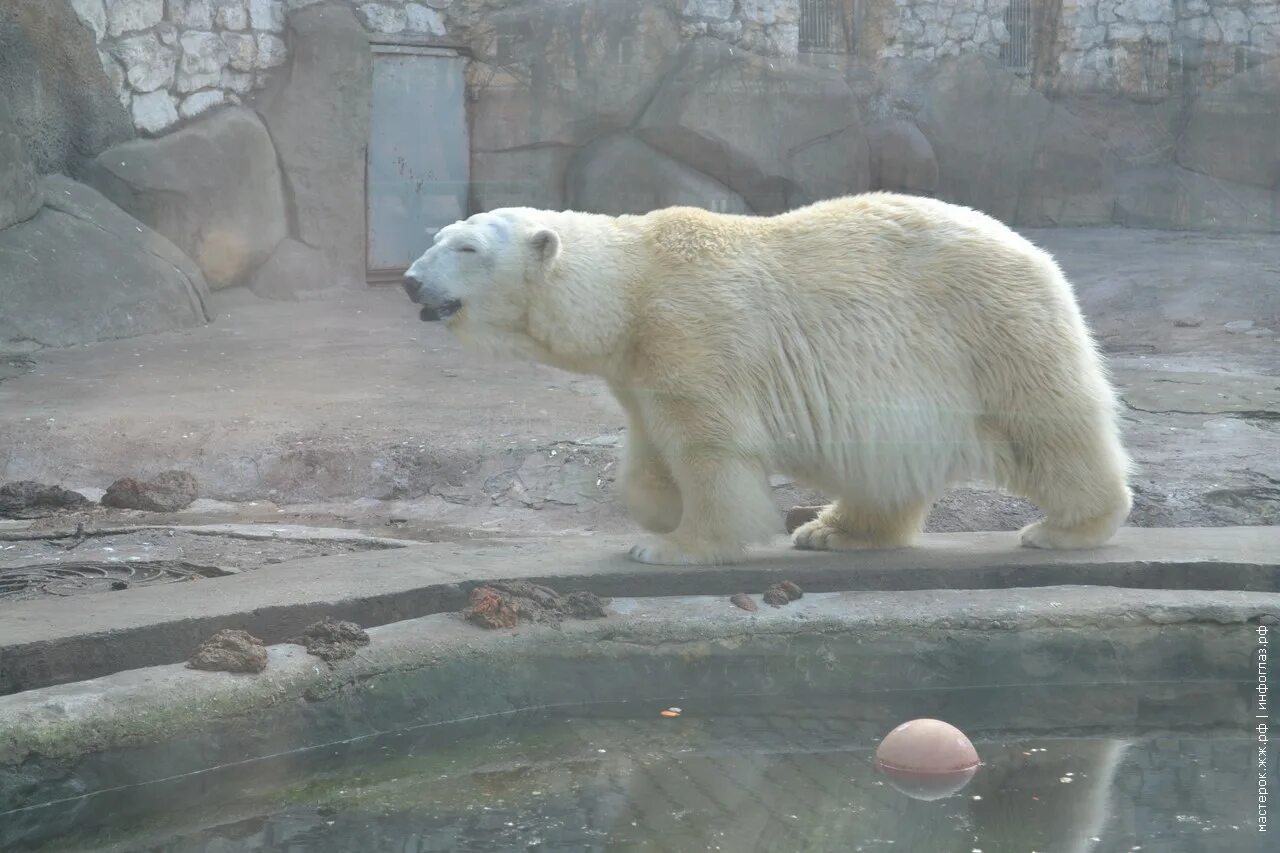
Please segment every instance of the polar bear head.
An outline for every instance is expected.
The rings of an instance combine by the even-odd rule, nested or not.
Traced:
[[[520,355],[559,366],[587,357],[584,348],[599,352],[609,346],[604,338],[616,324],[609,322],[616,261],[610,264],[607,234],[612,232],[611,218],[578,213],[545,211],[528,208],[505,208],[475,215],[439,230],[431,247],[407,269],[403,286],[413,302],[421,305],[420,319],[442,322],[467,344],[498,354]]]

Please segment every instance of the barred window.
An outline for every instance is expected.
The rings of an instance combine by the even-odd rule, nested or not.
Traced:
[[[839,49],[840,33],[837,0],[800,0],[799,39],[799,50],[806,52],[823,52]]]

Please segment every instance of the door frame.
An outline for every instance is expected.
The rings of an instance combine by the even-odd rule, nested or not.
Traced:
[[[451,58],[460,58],[469,63],[473,54],[467,45],[443,41],[427,36],[370,34],[369,41],[371,54],[440,56]],[[364,202],[362,206],[365,240],[365,276],[367,285],[371,287],[399,285],[403,278],[404,270],[388,269],[371,269],[369,229],[370,219],[369,168],[368,153],[371,147],[367,139],[364,163]],[[471,155],[471,143],[470,128],[471,120],[470,101],[466,89],[466,69],[464,65],[463,109],[468,132],[468,161]],[[468,206],[464,211],[470,215],[470,193],[468,193]],[[371,73],[370,103],[372,107],[372,77]],[[372,132],[373,123],[371,115],[369,128]]]

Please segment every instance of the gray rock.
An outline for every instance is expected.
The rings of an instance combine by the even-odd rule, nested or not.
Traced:
[[[115,481],[107,489],[101,500],[103,506],[126,509],[133,509],[157,512],[175,512],[188,506],[198,498],[198,483],[194,476],[184,471],[173,470],[162,472],[149,481],[140,481],[130,478],[123,478]]]
[[[1271,190],[1232,182],[1171,165],[1127,169],[1118,176],[1112,188],[1115,198],[1115,222],[1129,227],[1230,232],[1280,232],[1280,188]]]
[[[132,141],[105,151],[86,170],[89,182],[130,213],[166,236],[197,262],[211,287],[222,288],[241,281],[267,258],[287,233],[285,204],[277,158],[270,136],[254,112],[236,107],[221,108],[160,139]]]
[[[63,509],[73,509],[87,506],[92,503],[82,494],[54,485],[49,485],[31,481],[15,481],[0,486],[0,518],[30,518],[48,514],[50,510]]]
[[[340,291],[334,267],[323,253],[295,240],[286,238],[276,248],[271,257],[252,274],[249,280],[249,287],[260,296],[271,299],[293,301],[334,295]]]
[[[162,44],[154,33],[145,33],[119,40],[112,45],[111,54],[123,64],[126,70],[126,78],[130,86],[136,91],[145,93],[168,87],[173,83],[178,54]]]
[[[147,134],[159,134],[176,124],[179,118],[174,98],[164,90],[133,96],[130,108],[134,124],[137,129]]]
[[[182,57],[179,64],[176,89],[180,92],[191,92],[207,87],[217,85],[220,79],[222,70],[228,63],[231,57],[227,46],[220,35],[208,32],[188,31],[181,36]]]
[[[255,38],[252,34],[238,33],[223,33],[221,37],[228,55],[230,68],[236,71],[245,72],[255,70],[257,58],[257,43]],[[224,77],[228,72],[223,70]]]
[[[773,213],[817,200],[862,191],[869,187],[869,156],[856,98],[841,74],[834,71],[788,64],[735,49],[715,40],[702,39],[686,47],[682,66],[664,80],[635,129],[638,137],[670,156],[718,180],[740,194],[756,213]]]
[[[214,6],[215,20],[218,26],[226,30],[239,31],[246,29],[249,23],[248,12],[244,0],[213,0]]]
[[[933,147],[939,165],[939,197],[981,210],[1008,223],[1031,225],[1077,225],[1110,222],[1111,206],[1105,191],[1109,178],[1109,164],[1103,146],[1067,113],[989,57],[970,55],[929,67],[922,97],[924,105],[916,120]]]
[[[900,120],[872,129],[868,135],[871,170],[871,187],[882,190],[928,195],[937,189],[939,179],[937,162],[931,144],[917,126],[910,121]]]
[[[204,307],[205,283],[198,269],[174,245],[124,212],[92,189],[62,176],[47,176],[40,181],[47,205],[34,217],[0,232],[0,257],[20,259],[0,266],[0,343],[31,341],[47,346],[67,346],[202,325],[209,320]]]
[[[44,0],[3,0],[0,4],[0,97],[7,98],[13,119],[39,174],[58,172],[74,174],[82,163],[107,147],[134,136],[133,126],[99,60],[93,32],[84,25],[67,2]]]
[[[186,97],[180,105],[179,112],[182,118],[192,118],[202,114],[215,107],[220,106],[225,102],[225,96],[223,92],[217,89],[199,91]]]
[[[176,25],[187,29],[208,30],[212,28],[214,21],[213,0],[169,0],[170,14],[170,20]]]
[[[80,19],[94,34],[96,40],[101,41],[107,32],[107,18],[103,0],[70,0],[71,5]]]
[[[127,32],[147,29],[162,21],[164,10],[164,0],[109,0],[106,4],[106,13],[109,35],[115,37]]]
[[[1222,179],[1269,189],[1280,186],[1280,59],[1274,59],[1234,76],[1197,97],[1188,108],[1186,126],[1180,138],[1177,153],[1178,163],[1189,169]]]
[[[0,94],[0,230],[30,218],[38,212],[42,204],[42,194],[40,190],[34,165],[27,153],[24,141],[13,124],[5,98]]]
[[[288,24],[292,49],[289,66],[279,86],[267,95],[261,112],[275,144],[289,194],[298,240],[323,251],[334,267],[339,282],[345,286],[363,286],[366,255],[364,217],[359,213],[365,206],[364,170],[370,118],[369,95],[372,71],[366,33],[347,7],[327,3],[292,13]]]
[[[471,158],[470,204],[472,210],[479,212],[505,207],[527,207],[556,210],[565,209],[565,177],[570,162],[577,152],[573,146],[552,144],[509,151],[473,151]]]
[[[596,0],[591,3],[556,4],[554,10],[543,4],[512,5],[495,15],[469,34],[470,40],[494,44],[497,55],[483,55],[474,60],[468,73],[472,103],[468,105],[474,150],[485,154],[551,144],[581,145],[605,133],[623,130],[634,124],[662,80],[681,61],[679,20],[665,4],[615,0]]]
[[[694,206],[726,213],[751,213],[742,197],[720,182],[662,154],[645,143],[626,135],[607,137],[584,148],[570,165],[566,183],[569,209],[613,215],[640,214],[656,209],[675,205]]]

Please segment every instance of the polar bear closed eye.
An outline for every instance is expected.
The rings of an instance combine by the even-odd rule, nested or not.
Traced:
[[[819,550],[906,546],[918,531],[931,504],[949,483],[984,478],[1035,502],[1047,515],[1021,532],[1025,546],[1084,549],[1106,542],[1129,513],[1128,460],[1118,438],[1115,398],[1070,286],[1051,257],[1000,223],[980,213],[931,199],[874,193],[818,203],[774,217],[730,216],[682,207],[623,217],[514,208],[477,215],[440,231],[435,243],[408,271],[405,286],[426,319],[441,319],[466,343],[605,378],[629,417],[622,497],[633,519],[658,536],[631,549],[642,563],[730,563],[783,528],[767,483],[776,471],[833,496],[834,503],[792,535],[795,546]]]

